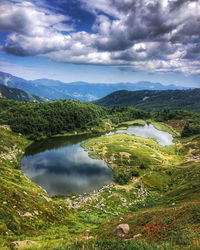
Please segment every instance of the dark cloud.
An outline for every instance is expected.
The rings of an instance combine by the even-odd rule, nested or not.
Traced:
[[[169,0],[169,5],[170,11],[173,11],[177,9],[178,8],[179,8],[188,3],[194,2],[198,2],[198,0],[171,0],[170,2]]]
[[[193,44],[189,46],[188,47],[186,51],[186,53],[183,58],[185,59],[194,60],[200,60],[200,43],[196,44]]]
[[[137,42],[145,41],[149,41],[166,40],[165,35],[170,33],[175,27],[175,25],[173,22],[169,22],[168,9],[163,9],[161,3],[157,2],[146,4],[144,0],[136,1],[133,5],[128,5],[129,7],[126,11],[126,15],[122,17],[120,21],[116,20],[112,21],[109,31],[106,38],[106,40],[102,33],[102,38],[97,41],[96,45],[99,50],[106,50],[110,51],[123,50],[133,45]],[[117,1],[112,1],[117,3],[117,10],[122,5]]]

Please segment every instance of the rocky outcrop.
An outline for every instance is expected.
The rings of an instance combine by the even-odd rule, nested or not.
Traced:
[[[130,228],[128,224],[119,224],[115,229],[113,232],[115,234],[121,235],[122,234],[128,234],[130,230]]]

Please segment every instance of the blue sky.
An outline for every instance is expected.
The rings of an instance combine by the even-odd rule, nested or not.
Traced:
[[[200,87],[200,5],[198,0],[83,0],[52,0],[48,1],[42,0],[23,1],[17,0],[3,1],[0,6],[0,70],[27,79],[47,78],[60,80],[65,82],[80,81],[85,81],[97,83],[106,83],[147,81],[160,82],[164,84],[171,84]]]

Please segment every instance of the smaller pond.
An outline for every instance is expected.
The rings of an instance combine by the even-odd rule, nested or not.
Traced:
[[[118,131],[108,133],[107,135],[111,135],[117,133],[126,133],[130,135],[134,135],[143,137],[148,138],[155,138],[159,144],[160,144],[164,146],[175,144],[173,142],[173,136],[167,132],[161,131],[157,129],[151,124],[147,124],[144,126],[131,126],[124,130],[116,130]]]

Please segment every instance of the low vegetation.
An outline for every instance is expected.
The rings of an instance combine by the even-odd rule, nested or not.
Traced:
[[[0,249],[9,249],[16,247],[31,249],[115,249],[176,249],[198,249],[200,244],[200,199],[199,195],[200,181],[200,136],[199,131],[182,135],[186,125],[198,128],[200,119],[199,114],[185,111],[166,111],[150,114],[130,108],[106,109],[91,104],[71,101],[60,101],[49,103],[41,103],[19,104],[13,101],[3,100],[0,103],[1,124],[9,124],[13,130],[8,126],[0,126],[0,194]],[[42,137],[62,132],[87,131],[94,132],[110,130],[114,128],[118,122],[120,128],[133,124],[145,124],[150,118],[157,128],[173,133],[176,144],[169,146],[162,146],[153,139],[121,134],[97,137],[87,140],[83,145],[92,157],[105,160],[114,172],[115,182],[93,193],[80,195],[70,195],[63,197],[49,197],[45,191],[25,177],[20,168],[20,159],[26,147],[35,133],[39,133],[38,126]],[[113,232],[119,224],[129,224],[130,230],[128,234],[117,234]],[[57,129],[53,130],[50,124],[51,114],[53,121],[57,119],[61,126]],[[81,125],[79,119],[79,114],[84,121]],[[75,118],[74,114],[75,108],[77,111]],[[67,126],[64,131],[63,126]],[[75,124],[73,128],[71,124]]]

